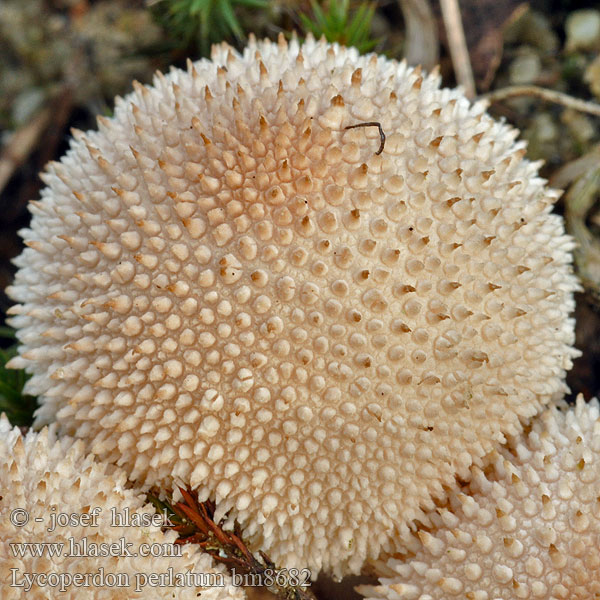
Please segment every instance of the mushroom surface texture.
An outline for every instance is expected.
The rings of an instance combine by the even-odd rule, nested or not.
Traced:
[[[173,544],[178,537],[174,530],[163,533],[159,524],[160,517],[139,491],[126,488],[127,476],[122,470],[96,461],[84,452],[84,443],[64,437],[57,440],[54,426],[23,436],[18,428],[12,428],[3,414],[0,418],[0,597],[4,600],[19,600],[25,597],[35,600],[73,600],[84,597],[93,600],[129,600],[137,596],[153,600],[172,599],[197,599],[200,592],[202,600],[244,600],[244,591],[232,585],[231,579],[222,566],[215,564],[211,556],[200,551],[197,546]]]
[[[600,597],[600,557],[597,549],[600,536],[600,433],[599,404],[595,398],[587,405],[580,396],[575,406],[562,413],[554,407],[546,410],[534,424],[531,432],[511,449],[493,453],[491,466],[485,473],[475,466],[472,480],[463,491],[450,493],[448,508],[438,509],[432,520],[436,525],[428,532],[418,532],[420,540],[411,558],[405,561],[395,558],[388,561],[380,586],[361,586],[357,589],[369,599],[408,600],[447,600],[451,598],[467,598],[475,600],[542,599],[588,600]]]
[[[473,105],[457,90],[439,89],[439,75],[426,76],[402,63],[309,39],[303,45],[280,38],[278,43],[251,41],[241,56],[226,45],[216,46],[211,57],[157,78],[117,102],[112,119],[99,118],[99,132],[77,133],[65,158],[48,166],[41,201],[31,203],[32,225],[22,233],[28,247],[15,262],[20,267],[9,293],[19,304],[11,309],[22,352],[11,364],[32,372],[26,391],[41,396],[36,425],[58,420],[61,431],[85,440],[90,451],[125,468],[132,479],[146,485],[187,484],[218,503],[217,517],[237,518],[246,537],[282,566],[330,570],[337,575],[359,571],[364,561],[403,536],[456,475],[467,476],[470,465],[565,390],[564,375],[574,354],[571,242],[552,206],[560,193],[545,187],[514,129],[489,117],[482,102]]]

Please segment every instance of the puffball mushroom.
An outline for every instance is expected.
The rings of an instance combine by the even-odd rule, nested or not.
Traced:
[[[474,469],[473,478],[465,490],[451,492],[447,508],[437,509],[434,530],[418,532],[420,543],[409,560],[391,559],[387,566],[388,574],[380,580],[381,586],[361,586],[358,590],[370,599],[409,600],[446,600],[456,597],[477,600],[498,599],[587,599],[600,597],[600,557],[598,552],[600,533],[600,413],[597,399],[588,404],[579,396],[576,406],[565,413],[551,407],[534,423],[531,432],[510,451],[504,449],[494,453],[489,470]]]
[[[0,596],[5,600],[18,600],[26,596],[35,600],[70,600],[83,597],[95,600],[120,600],[140,596],[153,599],[197,599],[201,593],[202,600],[243,600],[245,595],[242,589],[234,587],[223,567],[215,565],[211,556],[191,545],[173,546],[177,535],[174,531],[164,533],[152,518],[157,516],[140,491],[126,488],[127,477],[124,472],[85,455],[83,442],[65,438],[57,439],[54,426],[23,436],[18,428],[12,429],[5,416],[0,415]]]
[[[331,570],[336,575],[359,571],[363,562],[402,537],[456,475],[466,476],[470,465],[565,389],[563,377],[573,358],[572,294],[577,285],[571,270],[572,239],[565,235],[561,217],[550,212],[559,192],[546,188],[511,127],[489,118],[481,101],[471,105],[459,90],[439,89],[440,79],[391,60],[309,38],[303,45],[280,38],[278,43],[251,41],[241,56],[226,44],[215,47],[211,59],[188,64],[117,100],[113,118],[99,118],[99,132],[77,133],[65,158],[48,166],[41,201],[30,204],[33,216],[10,295],[21,304],[12,309],[22,354],[11,363],[32,373],[26,392],[41,396],[36,425],[56,420],[64,432],[82,438],[94,453],[127,469],[133,480],[162,487],[181,482],[218,501],[217,517],[237,518],[248,538],[281,565]],[[377,120],[385,137],[383,152],[377,126],[352,127]]]

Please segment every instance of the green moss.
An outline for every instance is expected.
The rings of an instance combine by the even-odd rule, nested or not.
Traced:
[[[23,388],[29,376],[23,370],[17,369],[6,369],[6,363],[17,354],[17,343],[6,349],[0,349],[0,415],[3,411],[13,425],[22,426],[28,426],[32,424],[33,420],[33,414],[37,406],[36,398],[23,394]],[[6,327],[0,327],[0,337],[7,338],[14,338],[14,331]]]
[[[355,47],[362,53],[372,50],[379,41],[371,38],[371,25],[375,10],[375,2],[362,2],[355,10],[351,6],[349,0],[330,0],[324,9],[316,0],[310,0],[312,11],[312,18],[304,14],[298,15],[306,32],[310,32],[318,38],[324,35],[328,42],[336,42],[342,45]]]
[[[208,55],[212,44],[234,39],[241,42],[246,35],[236,13],[240,7],[252,9],[267,9],[269,5],[268,0],[160,0],[152,8],[154,16],[163,27],[166,34],[177,47],[193,47],[204,56]]]

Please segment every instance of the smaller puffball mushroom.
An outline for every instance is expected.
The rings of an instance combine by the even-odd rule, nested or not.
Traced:
[[[413,556],[407,560],[392,557],[383,569],[386,573],[378,586],[360,586],[357,590],[371,600],[446,600],[457,597],[476,600],[541,599],[587,600],[600,597],[600,558],[598,542],[600,538],[600,435],[599,404],[595,398],[587,405],[580,396],[575,407],[563,413],[555,407],[550,408],[535,422],[529,435],[510,450],[504,448],[493,454],[490,470],[473,469],[473,477],[465,490],[451,493],[448,507],[440,508],[431,519],[438,529],[418,532]]]
[[[154,509],[139,491],[125,488],[126,476],[123,471],[96,461],[83,453],[83,444],[68,438],[57,439],[54,427],[23,436],[18,428],[12,428],[5,416],[0,415],[0,597],[4,600],[17,600],[26,596],[35,600],[73,600],[84,597],[93,600],[127,600],[138,596],[148,599],[197,599],[201,594],[202,600],[243,600],[245,595],[242,589],[233,586],[223,567],[217,566],[209,555],[190,545],[174,546],[177,535],[174,531],[163,533],[157,522]],[[43,555],[37,551],[43,542]],[[58,515],[68,515],[68,522]],[[195,585],[202,580],[203,587]],[[133,526],[122,527],[125,522]]]

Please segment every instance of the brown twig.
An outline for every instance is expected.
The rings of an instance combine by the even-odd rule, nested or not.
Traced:
[[[216,560],[225,564],[237,573],[248,576],[253,585],[260,584],[277,596],[285,600],[316,600],[310,589],[301,584],[292,584],[292,570],[278,569],[268,556],[261,551],[259,559],[254,556],[238,531],[225,531],[222,526],[214,521],[215,504],[211,501],[199,502],[196,493],[190,490],[179,488],[183,500],[174,504],[158,500],[158,494],[151,493],[148,498],[162,515],[166,509],[172,523],[171,528],[179,533],[178,544],[195,543]]]
[[[456,77],[457,83],[463,87],[465,95],[469,98],[475,97],[475,87],[468,49],[466,42],[459,6],[457,0],[440,0],[441,9],[445,27],[447,34],[449,48]]]
[[[384,149],[386,138],[385,134],[381,125],[381,123],[372,121],[374,122],[368,122],[351,125],[345,127],[344,129],[350,129],[362,127],[378,127],[380,138],[380,144],[379,148],[375,153],[376,155],[380,155]]]
[[[575,98],[564,93],[549,89],[531,85],[516,85],[502,88],[479,96],[480,99],[485,99],[492,103],[501,101],[515,96],[528,95],[538,97],[546,101],[562,105],[575,110],[588,113],[596,116],[600,116],[600,104]]]

